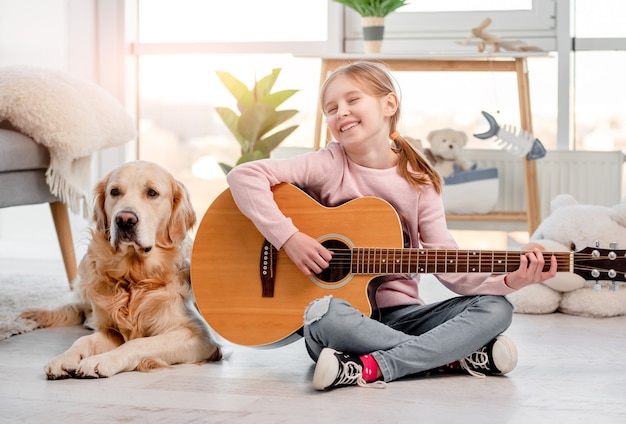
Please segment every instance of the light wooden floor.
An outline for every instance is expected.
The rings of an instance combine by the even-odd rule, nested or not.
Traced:
[[[76,338],[88,332],[80,327],[41,330],[0,341],[0,423],[24,422],[103,423],[111,422],[188,423],[298,423],[319,422],[406,423],[626,423],[626,317],[607,319],[590,319],[557,314],[538,316],[516,315],[507,334],[515,340],[519,351],[519,366],[506,377],[475,378],[470,376],[443,376],[424,378],[409,378],[390,383],[385,390],[352,387],[317,393],[311,386],[313,364],[306,354],[302,340],[282,348],[269,350],[229,347],[230,357],[221,363],[178,366],[146,373],[124,373],[108,379],[47,381],[42,368],[49,359],[65,350]],[[425,291],[430,301],[446,295],[434,282],[426,281]]]

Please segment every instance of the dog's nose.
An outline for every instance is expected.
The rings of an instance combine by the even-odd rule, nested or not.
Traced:
[[[137,224],[138,220],[138,216],[134,212],[130,211],[120,211],[117,215],[115,221],[117,227],[123,230],[128,230],[132,228]]]

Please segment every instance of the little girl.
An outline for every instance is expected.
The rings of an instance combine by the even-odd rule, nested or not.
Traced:
[[[296,184],[323,205],[333,207],[362,196],[375,196],[386,200],[395,208],[402,222],[406,248],[459,249],[447,228],[441,196],[442,180],[421,154],[417,153],[397,131],[400,114],[399,97],[389,72],[379,63],[359,62],[346,65],[332,73],[321,88],[320,99],[330,132],[335,140],[321,150],[288,159],[268,159],[245,163],[234,168],[227,177],[233,196],[242,213],[252,220],[262,235],[278,249],[282,249],[305,275],[317,274],[329,266],[333,253],[311,237],[299,231],[288,217],[284,216],[274,202],[271,187],[283,182]],[[384,387],[386,383],[407,375],[438,369],[464,369],[472,375],[505,374],[517,365],[517,352],[514,343],[502,334],[512,321],[513,308],[504,295],[530,284],[541,282],[556,275],[556,258],[552,255],[549,271],[543,272],[544,258],[538,247],[520,255],[520,268],[510,274],[437,274],[438,281],[460,296],[427,305],[419,295],[419,275],[387,275],[375,277],[368,286],[368,296],[373,312],[371,317],[365,316],[344,300],[330,296],[312,301],[304,313],[304,334],[307,351],[316,364],[312,385],[319,390],[352,385]]]

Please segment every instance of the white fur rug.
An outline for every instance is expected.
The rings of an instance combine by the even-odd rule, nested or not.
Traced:
[[[37,307],[55,308],[71,301],[73,296],[66,278],[60,275],[13,274],[7,273],[0,273],[0,288],[1,292],[0,299],[0,341],[11,336],[33,331],[36,327],[33,321],[19,318],[20,312],[26,309]]]

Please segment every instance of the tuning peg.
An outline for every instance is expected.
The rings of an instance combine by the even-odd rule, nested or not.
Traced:
[[[597,280],[594,285],[592,287],[593,290],[598,292],[599,291],[601,290],[601,285]]]
[[[600,247],[600,243],[599,240],[596,240],[594,243],[595,247],[598,248]]]
[[[618,290],[619,287],[616,282],[612,282],[609,287],[610,290],[614,292]]]
[[[615,250],[619,249],[619,243],[615,242],[611,242],[609,245],[610,250],[611,249],[615,249]]]

